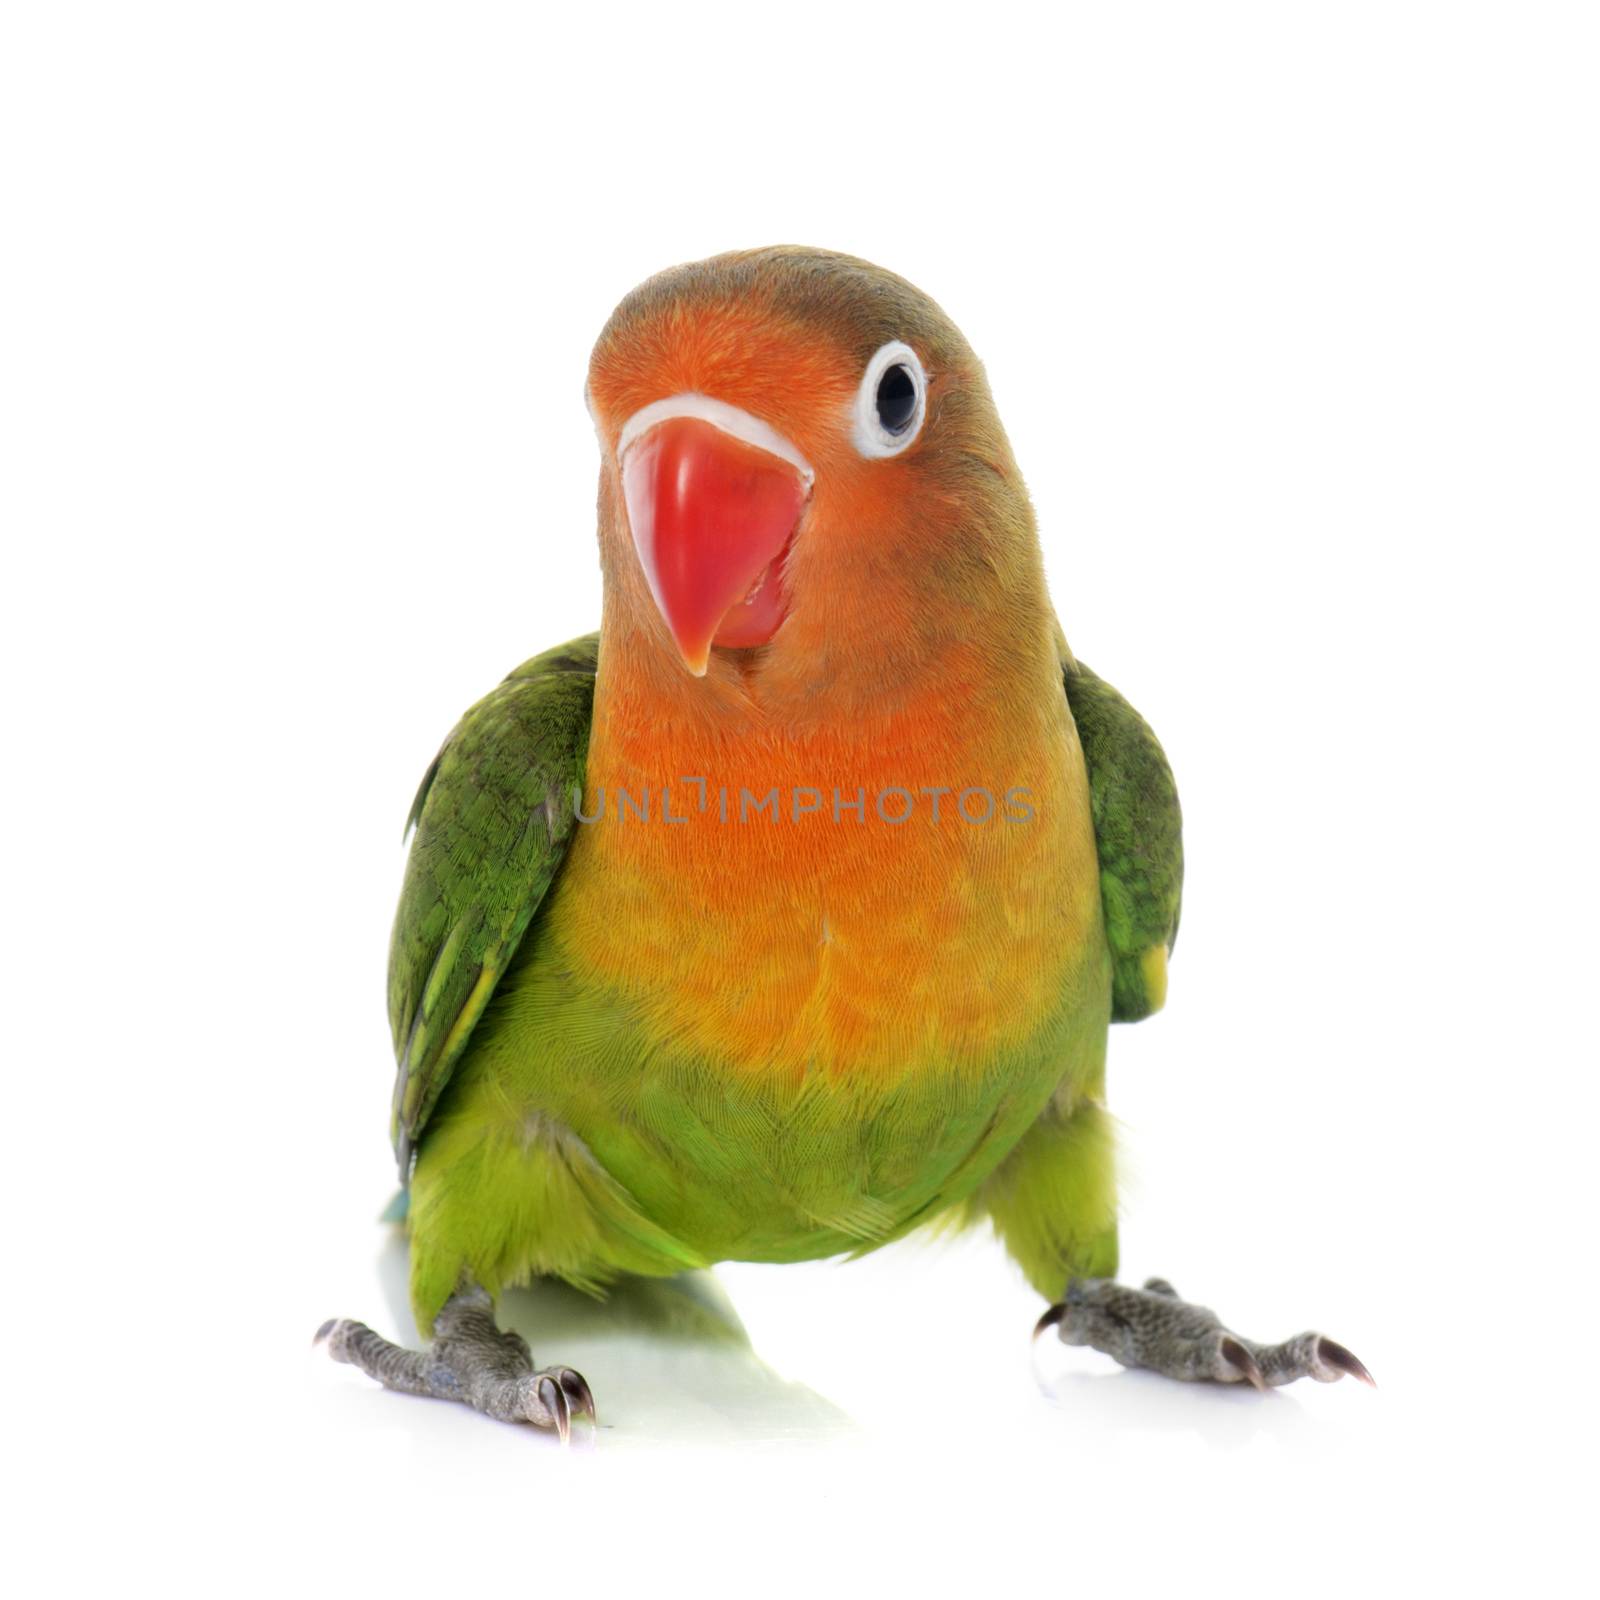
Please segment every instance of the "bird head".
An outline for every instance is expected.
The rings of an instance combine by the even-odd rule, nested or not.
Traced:
[[[611,316],[593,352],[586,393],[601,445],[601,548],[606,587],[605,637],[629,634],[685,687],[693,678],[760,678],[800,689],[848,675],[881,689],[953,643],[1004,650],[1010,633],[1051,629],[1031,512],[979,363],[957,328],[926,295],[887,271],[847,256],[794,246],[718,256],[658,274],[630,294]]]

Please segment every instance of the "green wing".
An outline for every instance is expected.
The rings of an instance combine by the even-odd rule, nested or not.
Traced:
[[[463,717],[424,776],[407,823],[415,831],[391,941],[388,978],[390,1023],[398,1062],[391,1131],[404,1183],[414,1145],[561,864],[576,824],[572,795],[583,783],[598,654],[598,635],[589,635],[527,661]]]
[[[1179,922],[1183,866],[1180,811],[1174,778],[1158,740],[1144,719],[1116,690],[1079,662],[1067,667],[1064,686],[1086,760],[1100,868],[1106,929],[1113,956],[1113,1020],[1137,1021],[1159,1009],[1165,1000],[1167,956],[1175,941]]]

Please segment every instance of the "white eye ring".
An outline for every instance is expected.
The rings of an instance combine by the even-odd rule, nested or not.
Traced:
[[[863,457],[881,459],[897,455],[906,449],[920,433],[926,417],[927,378],[919,358],[907,344],[897,340],[882,345],[869,360],[852,407],[852,442]],[[886,373],[895,366],[903,367],[910,377],[914,388],[914,404],[910,417],[897,433],[886,427],[879,414],[878,388]]]

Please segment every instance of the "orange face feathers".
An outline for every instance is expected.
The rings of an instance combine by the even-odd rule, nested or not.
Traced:
[[[1019,632],[1032,640],[1050,628],[1031,515],[976,358],[942,311],[902,279],[849,257],[779,247],[714,259],[659,274],[623,301],[599,338],[591,363],[589,394],[602,446],[602,563],[607,579],[605,630],[610,652],[642,657],[639,670],[672,697],[702,689],[705,703],[685,712],[698,718],[726,698],[730,684],[772,703],[822,697],[838,706],[903,681],[958,636],[985,630],[1004,651]]]

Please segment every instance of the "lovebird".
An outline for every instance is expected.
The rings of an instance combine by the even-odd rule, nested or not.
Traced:
[[[585,394],[599,440],[600,630],[529,659],[465,714],[427,770],[410,811],[411,847],[391,943],[388,1004],[397,1061],[391,1129],[403,1184],[413,1308],[432,1348],[410,1351],[345,1318],[319,1330],[331,1354],[397,1390],[463,1402],[495,1418],[559,1431],[596,1410],[588,1382],[496,1326],[494,1296],[542,1274],[597,1293],[621,1274],[670,1275],[729,1259],[786,1262],[866,1252],[924,1226],[988,1222],[1046,1303],[1036,1329],[1180,1379],[1269,1384],[1371,1376],[1350,1351],[1319,1333],[1256,1344],[1160,1280],[1119,1285],[1115,1150],[1104,1085],[1109,1028],[1160,1009],[1179,922],[1183,862],[1178,794],[1160,743],[1132,705],[1072,654],[1048,598],[1034,514],[978,359],[942,309],[898,275],[839,252],[773,246],[665,270],[622,300],[594,345]]]

